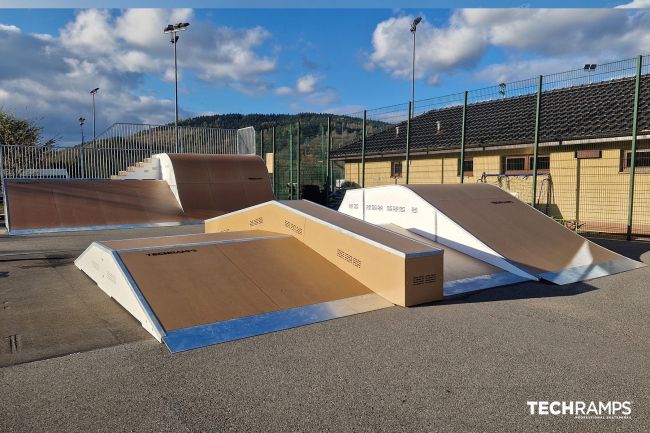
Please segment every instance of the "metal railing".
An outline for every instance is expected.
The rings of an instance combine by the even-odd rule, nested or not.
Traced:
[[[243,154],[255,154],[255,129],[250,127],[237,130],[196,127],[179,127],[179,149],[176,148],[174,126],[147,125],[118,123],[110,127],[93,141],[72,147],[0,145],[0,179],[23,178],[59,178],[102,179],[109,178],[157,153]]]

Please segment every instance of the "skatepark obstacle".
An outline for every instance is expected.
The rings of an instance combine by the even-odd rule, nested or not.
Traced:
[[[394,185],[352,190],[348,190],[338,211],[375,224],[392,224],[524,278],[541,279],[558,284],[563,284],[595,278],[637,268],[645,265],[608,250],[569,230],[535,209],[495,186],[483,184],[462,185]]]
[[[394,305],[414,305],[442,298],[442,250],[423,243],[308,202],[279,203],[269,202],[212,219],[205,234],[99,242],[93,242],[74,264],[95,281],[102,290],[123,306],[156,338],[166,344],[170,351],[176,352],[388,307]]]
[[[10,234],[144,227],[200,223],[204,219],[274,199],[265,165],[262,159],[254,155],[157,154],[109,179],[6,179],[4,185],[5,223]]]

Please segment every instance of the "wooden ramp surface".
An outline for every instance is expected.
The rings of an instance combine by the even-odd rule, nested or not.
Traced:
[[[153,248],[137,251],[118,252],[121,259],[165,330],[169,331],[308,305],[368,294],[370,290],[294,238],[287,236],[270,236],[270,237],[202,245]]]
[[[187,215],[195,218],[206,219],[275,199],[274,198],[267,169],[262,159],[254,155],[213,155],[191,154],[168,154],[174,171],[175,181],[181,205]]]
[[[568,269],[582,269],[587,272],[589,267],[600,264],[618,264],[623,267],[634,266],[635,262],[591,242],[560,225],[550,218],[495,186],[483,184],[457,185],[410,185],[406,186],[481,241],[514,264],[535,275],[555,274]]]
[[[510,273],[490,264],[470,256],[401,227],[394,224],[381,225],[390,230],[427,245],[444,250],[443,268],[444,284],[444,295],[449,296],[521,282],[530,280]]]
[[[167,225],[189,223],[197,220],[188,217],[184,214],[166,182],[153,180],[25,180],[5,180],[5,193],[9,231],[13,233],[100,228],[128,226]]]

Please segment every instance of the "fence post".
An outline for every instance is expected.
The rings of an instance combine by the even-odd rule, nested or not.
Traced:
[[[300,200],[301,189],[300,185],[301,181],[301,158],[300,151],[301,153],[300,141],[301,123],[299,120],[297,123],[297,144],[296,149],[297,153],[296,160],[296,199]]]
[[[325,192],[325,196],[326,202],[328,201],[330,188],[331,176],[331,164],[330,160],[331,146],[332,143],[331,138],[331,119],[329,115],[327,118],[327,141],[326,164],[326,171]]]
[[[636,75],[634,101],[633,112],[632,139],[629,170],[630,174],[627,220],[627,232],[626,234],[627,240],[631,240],[632,236],[633,212],[635,177],[636,152],[637,148],[638,122],[638,112],[640,89],[640,80],[642,68],[643,55],[639,55],[637,58],[636,69]]]
[[[293,200],[293,138],[292,125],[290,122],[289,127],[289,178],[290,182],[289,187],[289,198]]]
[[[464,100],[462,114],[461,137],[460,155],[460,159],[459,163],[460,167],[459,171],[460,175],[460,184],[464,183],[464,159],[465,155],[466,135],[466,119],[468,96],[468,91],[464,91]]]
[[[366,134],[366,130],[367,110],[364,110],[363,113],[362,129],[361,158],[361,188],[365,187],[365,156]]]
[[[272,153],[273,157],[272,166],[272,188],[273,192],[277,200],[276,187],[276,144],[275,139],[276,141],[276,135],[275,126],[272,126]]]
[[[408,105],[408,109],[406,131],[406,141],[405,156],[406,172],[405,183],[409,185],[410,177],[410,144],[411,130],[412,106],[413,102],[409,101]]]
[[[540,120],[541,104],[541,100],[543,80],[543,75],[540,75],[538,79],[538,85],[536,103],[535,125],[534,138],[534,148],[533,165],[532,172],[533,170],[532,187],[532,206],[535,207],[536,205],[537,183],[537,166],[538,160],[539,138]]]

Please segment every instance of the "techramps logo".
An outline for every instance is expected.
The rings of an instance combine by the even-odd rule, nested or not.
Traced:
[[[568,416],[577,419],[589,420],[591,419],[614,420],[632,419],[632,401],[527,401],[528,410],[530,415],[535,416]]]

